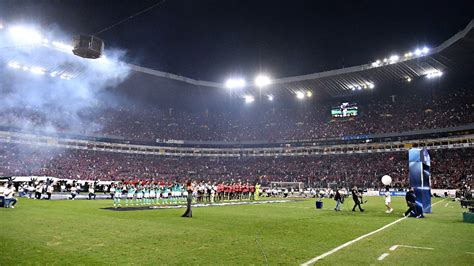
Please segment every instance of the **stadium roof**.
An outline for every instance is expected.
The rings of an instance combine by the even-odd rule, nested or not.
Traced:
[[[408,81],[424,76],[465,69],[472,69],[474,53],[474,20],[467,25],[465,29],[451,37],[440,45],[434,48],[415,51],[401,55],[393,55],[375,62],[362,65],[316,73],[304,75],[274,79],[265,91],[274,92],[283,89],[293,93],[323,90],[331,96],[342,96],[351,94],[353,90],[369,89],[375,86],[397,82]],[[159,82],[168,88],[189,87],[203,87],[226,88],[225,84],[214,82],[198,80],[135,65],[129,65],[134,71],[155,76]],[[249,83],[242,93],[251,93],[259,88]]]
[[[275,79],[271,80],[271,84],[265,86],[265,92],[273,94],[282,93],[289,93],[304,97],[309,92],[321,92],[334,97],[350,95],[356,90],[370,89],[400,82],[410,81],[420,77],[440,75],[445,72],[459,72],[473,69],[474,55],[474,20],[467,25],[465,29],[456,34],[438,46],[430,49],[421,47],[414,51],[400,55],[389,55],[385,58],[362,65],[310,74]],[[43,40],[43,45],[36,49],[43,49],[34,54],[27,49],[13,53],[3,53],[0,57],[0,61],[4,61],[12,68],[44,74],[48,74],[52,77],[64,79],[75,79],[84,74],[84,61],[73,55],[69,45],[59,42]],[[198,80],[135,65],[127,64],[135,72],[127,79],[124,85],[142,84],[142,86],[154,89],[160,88],[170,90],[206,88],[223,89],[228,89],[225,83]],[[260,88],[250,82],[244,87],[235,91],[239,97],[256,94]],[[62,63],[58,63],[56,56],[43,56],[52,54],[50,49],[61,51],[66,56]]]

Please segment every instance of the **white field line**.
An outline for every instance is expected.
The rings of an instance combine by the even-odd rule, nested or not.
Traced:
[[[447,207],[449,203],[450,202],[446,203],[444,207]]]
[[[389,248],[391,249],[388,250],[392,251],[396,250],[399,247],[411,248],[416,249],[435,250],[433,249],[435,248],[423,247],[412,246],[406,245],[395,245]]]
[[[407,218],[408,217],[403,217],[380,228],[374,231],[368,233],[352,240],[345,243],[329,251],[311,259],[301,264],[301,266],[307,266],[313,264],[318,261],[334,253],[363,239],[367,237],[377,233],[401,221]],[[443,201],[444,201],[444,199],[442,200],[437,202],[431,205],[433,206]]]
[[[390,254],[388,253],[383,253],[382,255],[378,257],[378,260],[381,261],[382,260]]]
[[[468,254],[474,255],[474,252],[465,252]]]

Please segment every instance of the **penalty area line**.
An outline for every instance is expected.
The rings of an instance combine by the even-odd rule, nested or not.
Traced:
[[[311,265],[320,260],[344,248],[353,244],[354,243],[379,232],[389,227],[402,221],[408,217],[409,216],[407,216],[394,221],[376,230],[356,238],[341,245],[335,248],[308,261],[301,264],[301,266],[306,266]],[[441,200],[431,205],[433,206],[445,200]]]

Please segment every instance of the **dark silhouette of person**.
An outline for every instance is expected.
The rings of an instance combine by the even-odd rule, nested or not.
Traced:
[[[354,206],[352,210],[352,211],[356,211],[355,210],[358,205],[359,210],[362,212],[365,210],[361,208],[360,196],[356,186],[354,186],[354,187],[351,192],[352,192],[352,196],[354,201]]]
[[[183,217],[187,217],[191,218],[192,216],[192,208],[191,203],[192,205],[193,189],[192,184],[189,180],[187,183],[187,194],[188,192],[187,199],[187,207],[186,212],[181,216]]]

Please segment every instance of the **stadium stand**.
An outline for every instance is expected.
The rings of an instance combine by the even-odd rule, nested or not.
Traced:
[[[277,181],[304,182],[307,186],[316,187],[325,187],[333,183],[350,185],[356,184],[362,187],[379,187],[379,177],[386,173],[391,173],[394,187],[402,188],[407,186],[408,169],[406,152],[396,152],[367,154],[354,154],[306,156],[239,158],[168,157],[84,150],[41,148],[24,145],[7,144],[3,143],[0,150],[0,175],[9,176],[53,176],[65,179],[107,180],[122,180],[149,179],[169,181],[183,181],[189,178],[213,182],[237,180],[255,182],[260,182],[264,185]],[[454,149],[450,150],[432,150],[432,188],[457,188],[472,173],[474,162],[473,149]]]
[[[52,122],[57,129],[76,134],[89,134],[119,137],[126,139],[153,142],[158,139],[192,140],[205,141],[232,141],[265,140],[269,141],[282,140],[333,138],[355,135],[390,133],[428,129],[449,128],[469,124],[474,120],[473,91],[465,87],[430,99],[420,95],[402,95],[395,97],[376,98],[359,104],[360,116],[343,120],[330,119],[330,108],[337,103],[331,102],[315,107],[292,108],[288,107],[270,108],[268,106],[243,108],[236,112],[223,109],[211,111],[202,109],[188,110],[181,108],[166,109],[138,106],[86,110],[82,115],[79,126],[75,124],[76,128],[71,128],[59,121],[50,121],[45,114],[34,109],[14,108],[0,114],[0,120],[3,127],[16,128],[28,128],[32,127],[45,128]]]

